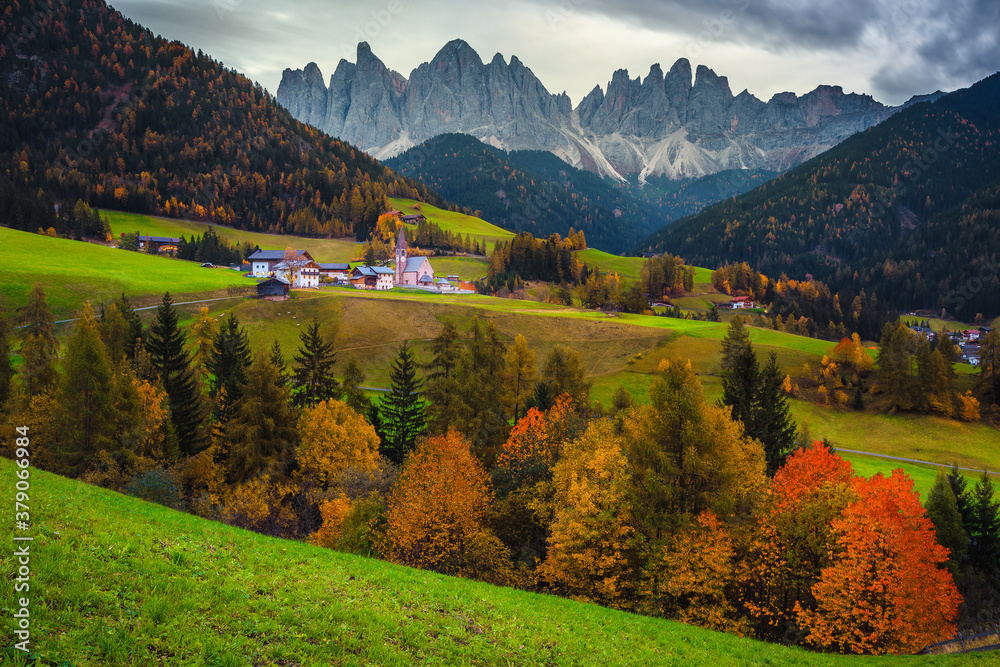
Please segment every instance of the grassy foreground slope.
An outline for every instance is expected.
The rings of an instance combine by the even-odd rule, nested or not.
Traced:
[[[990,664],[991,656],[864,657],[815,654],[544,595],[531,594],[397,566],[240,530],[46,473],[31,470],[31,652],[43,664],[104,665],[190,664],[195,665],[634,665],[943,665]],[[27,664],[11,645],[12,618],[5,612],[3,664]],[[9,610],[15,607],[13,586],[6,585],[0,594],[0,605]],[[0,458],[0,479],[14,480],[13,462]],[[14,571],[14,556],[5,548],[2,558],[5,573]],[[4,484],[4,501],[12,507],[11,484]]]
[[[6,261],[0,263],[0,291],[6,308],[18,307],[24,304],[34,284],[39,284],[45,289],[50,306],[57,319],[73,316],[87,298],[94,304],[110,301],[124,291],[128,296],[160,295],[169,290],[174,296],[223,290],[232,285],[252,285],[256,283],[231,270],[202,268],[196,263],[126,251],[88,243],[39,235],[0,227],[0,243]]]

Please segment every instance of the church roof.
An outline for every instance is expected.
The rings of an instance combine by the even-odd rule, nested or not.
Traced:
[[[400,227],[399,233],[396,244],[396,249],[398,250],[407,248],[407,244],[405,238],[404,232],[404,228]]]
[[[421,256],[422,257],[411,257],[407,258],[406,264],[404,268],[403,267],[403,272],[416,272],[420,269],[421,265],[426,258]]]
[[[423,283],[433,283],[433,280],[429,275],[425,274],[421,276],[418,282]]]

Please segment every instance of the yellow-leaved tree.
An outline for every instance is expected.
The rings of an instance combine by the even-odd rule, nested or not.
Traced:
[[[590,600],[618,608],[625,607],[633,601],[636,583],[634,563],[629,547],[632,536],[631,509],[628,503],[631,474],[622,439],[610,421],[592,421],[582,436],[564,445],[562,457],[554,467],[553,474],[555,513],[546,559],[537,569],[538,577],[552,589],[577,599]]]
[[[328,488],[342,471],[352,466],[366,472],[374,471],[379,459],[379,439],[375,430],[366,419],[341,401],[328,400],[319,403],[305,411],[298,424],[300,441],[296,455],[299,466],[299,474],[312,476],[321,487]]]

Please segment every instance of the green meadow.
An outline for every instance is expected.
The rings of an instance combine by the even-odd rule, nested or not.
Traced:
[[[91,666],[200,665],[627,665],[804,665],[845,666],[990,664],[991,655],[867,657],[812,653],[542,594],[534,594],[441,575],[248,532],[41,471],[30,470],[30,553],[30,654],[21,654],[6,640],[0,652],[0,663],[17,667],[30,664]],[[0,591],[5,636],[12,637],[16,593],[10,581]],[[4,502],[13,507],[14,463],[0,458]],[[0,555],[5,573],[16,569],[12,548]]]
[[[403,198],[389,198],[390,205],[408,215],[413,214],[423,214],[429,222],[435,223],[444,231],[450,231],[464,236],[468,234],[471,240],[477,240],[481,243],[485,242],[488,246],[488,251],[492,249],[497,240],[509,240],[516,235],[512,232],[508,231],[479,218],[461,213],[438,208],[429,204]]]
[[[227,287],[234,285],[254,285],[254,280],[243,278],[239,272],[221,268],[202,268],[196,263],[126,251],[100,245],[44,236],[0,227],[0,243],[8,257],[24,260],[23,264],[7,261],[0,268],[0,291],[6,308],[18,307],[24,304],[33,285],[38,284],[44,288],[56,319],[71,318],[88,298],[94,306],[111,300],[123,292],[132,297],[159,295],[169,290],[176,300],[186,295],[223,296]]]
[[[113,211],[101,211],[109,218],[115,239],[119,239],[121,234],[138,232],[143,235],[178,237],[184,236],[189,239],[196,235],[203,235],[210,225],[221,236],[232,242],[248,241],[266,250],[282,250],[288,247],[299,249],[308,250],[317,262],[347,262],[357,259],[361,252],[361,244],[346,239],[322,239],[288,235],[279,235],[245,231],[218,225],[192,221]]]

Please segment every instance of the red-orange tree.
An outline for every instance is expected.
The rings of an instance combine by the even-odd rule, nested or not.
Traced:
[[[851,483],[854,476],[850,463],[837,456],[821,443],[817,442],[810,448],[801,448],[792,454],[774,476],[768,496],[756,512],[756,522],[744,533],[736,576],[739,601],[757,636],[770,641],[798,642],[801,638],[796,615],[796,605],[810,610],[816,606],[811,592],[823,568],[831,563],[834,540],[830,524],[856,496]]]
[[[913,652],[940,638],[955,633],[954,621],[961,598],[948,571],[944,567],[948,559],[948,550],[936,543],[934,528],[913,488],[913,481],[899,469],[888,478],[878,474],[869,480],[855,478],[854,488],[858,496],[832,524],[838,549],[831,566],[823,569],[820,579],[812,588],[817,605],[815,610],[799,609],[799,622],[809,632],[805,641],[816,646],[852,653],[884,653]]]

